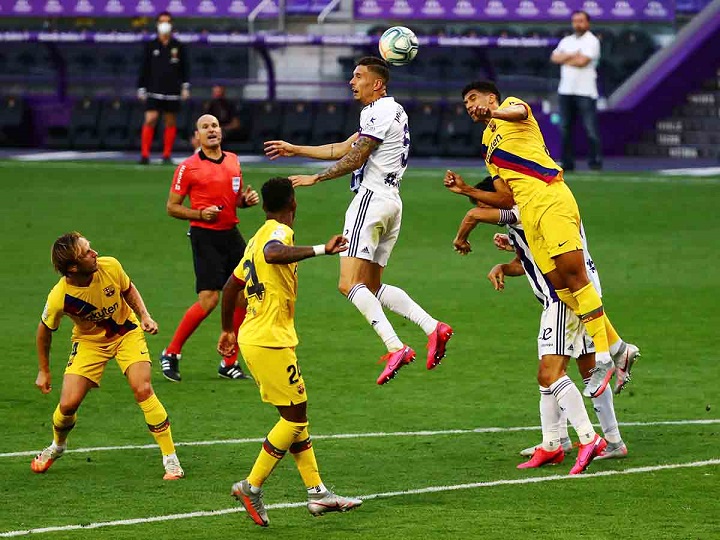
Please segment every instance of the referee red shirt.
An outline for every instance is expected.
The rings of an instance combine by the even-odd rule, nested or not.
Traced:
[[[214,222],[190,220],[191,226],[217,230],[225,230],[233,228],[239,222],[236,209],[238,203],[241,199],[243,190],[242,174],[237,155],[230,152],[223,152],[222,157],[216,160],[208,157],[201,151],[180,163],[174,175],[171,192],[184,196],[189,196],[191,208],[198,210],[215,205],[222,209]]]

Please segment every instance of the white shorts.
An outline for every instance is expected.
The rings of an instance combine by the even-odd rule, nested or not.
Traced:
[[[585,354],[594,353],[595,348],[591,338],[587,334],[584,326],[577,315],[562,302],[558,301],[550,304],[542,313],[540,329],[538,337],[538,357],[541,358],[545,355],[557,355],[577,358]]]
[[[402,201],[379,196],[366,188],[361,187],[346,211],[343,235],[349,239],[349,248],[339,256],[353,257],[371,261],[385,267],[399,235],[402,217]]]

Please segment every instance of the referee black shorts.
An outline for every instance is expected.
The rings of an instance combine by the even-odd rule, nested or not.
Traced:
[[[192,248],[194,268],[196,277],[196,292],[207,290],[222,290],[227,280],[241,260],[243,256],[246,244],[242,236],[236,227],[226,230],[216,230],[199,227],[190,227],[189,234]]]
[[[154,111],[172,113],[178,113],[180,109],[180,100],[169,100],[147,97],[145,109],[147,111]]]

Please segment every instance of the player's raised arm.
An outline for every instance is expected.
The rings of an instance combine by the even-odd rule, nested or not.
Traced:
[[[52,330],[41,321],[38,325],[36,336],[36,342],[38,358],[38,373],[35,384],[43,394],[49,393],[52,388],[51,384],[50,359],[50,352],[52,340]]]
[[[338,178],[359,169],[367,160],[372,152],[380,145],[380,141],[370,137],[360,136],[355,144],[346,155],[322,172],[318,174],[310,175],[294,175],[288,177],[292,182],[294,187],[301,186],[308,186],[323,181]]]
[[[263,250],[265,261],[269,264],[288,264],[319,255],[333,255],[348,250],[348,239],[340,235],[334,235],[325,245],[321,244],[313,246],[294,246],[285,244],[279,241],[272,241],[267,243]]]
[[[487,207],[479,208],[475,207],[469,210],[464,217],[460,225],[453,243],[454,248],[459,254],[466,255],[472,250],[468,240],[470,233],[474,230],[478,223],[499,224],[501,217],[501,209]]]
[[[451,192],[467,196],[477,201],[495,208],[510,210],[514,205],[514,201],[512,193],[509,189],[503,189],[493,192],[485,191],[474,188],[464,182],[460,175],[452,171],[447,170],[444,179],[444,184]]]
[[[496,109],[490,112],[490,118],[511,122],[520,122],[528,119],[529,115],[527,107],[522,104],[514,104],[500,109]]]
[[[514,259],[508,263],[495,265],[488,274],[487,278],[493,286],[495,290],[500,291],[504,290],[504,280],[505,276],[514,277],[524,275],[524,269],[518,254]]]
[[[273,140],[264,142],[264,149],[265,153],[269,159],[274,160],[280,157],[291,157],[298,156],[321,160],[333,160],[342,158],[349,152],[353,143],[358,139],[358,133],[353,133],[346,141],[316,146],[307,146],[295,145],[283,140]]]

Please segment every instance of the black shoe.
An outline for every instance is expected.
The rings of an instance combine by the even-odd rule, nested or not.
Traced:
[[[139,164],[142,165],[149,165],[149,158],[147,157],[141,157],[139,161]]]
[[[170,157],[164,157],[162,160],[162,164],[165,165],[174,165],[174,163]]]
[[[221,362],[218,371],[219,376],[223,378],[230,379],[244,379],[242,380],[252,379],[244,373],[237,361],[231,366],[226,366],[222,360]]]
[[[173,382],[181,382],[181,376],[179,370],[179,362],[181,358],[181,354],[170,354],[166,353],[166,350],[163,350],[160,357],[160,364],[162,373],[165,378]]]

